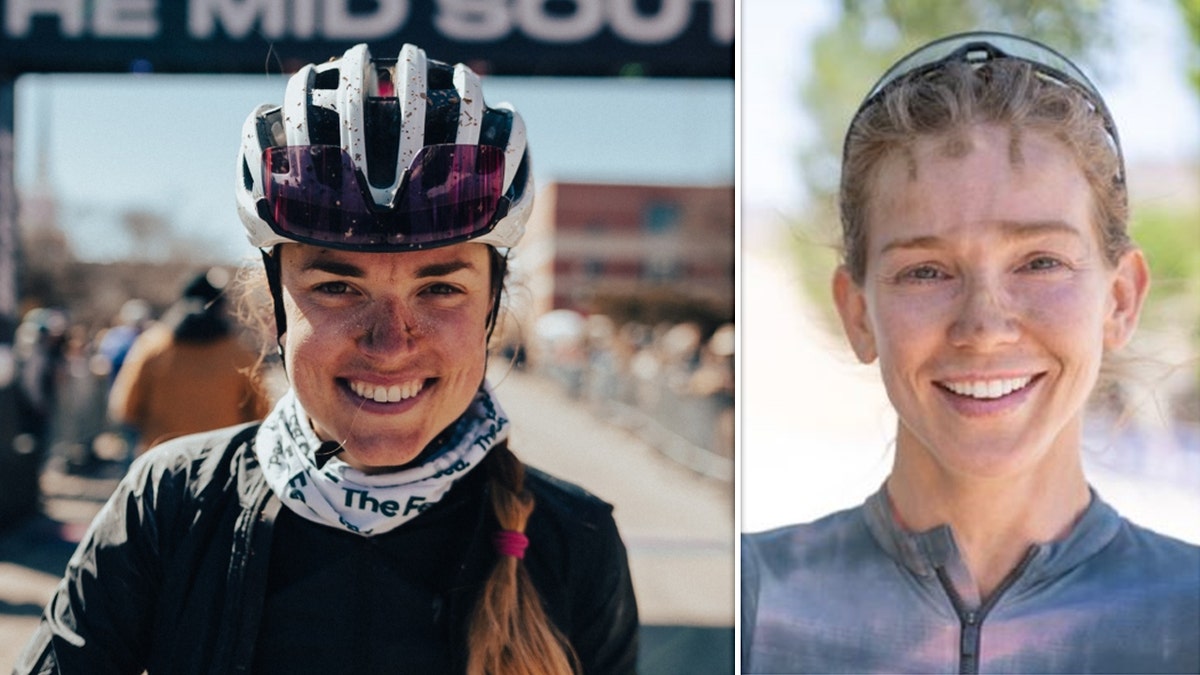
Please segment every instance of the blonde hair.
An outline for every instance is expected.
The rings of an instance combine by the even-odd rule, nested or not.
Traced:
[[[469,625],[467,675],[559,675],[581,672],[578,660],[567,639],[549,620],[522,559],[511,555],[500,555],[477,603]],[[534,508],[534,499],[524,486],[525,468],[504,443],[491,450],[488,464],[490,499],[501,530],[523,533]]]
[[[1109,264],[1115,264],[1133,245],[1127,233],[1128,213],[1127,196],[1119,158],[1100,111],[1079,91],[1058,81],[1042,77],[1029,63],[1014,59],[998,59],[976,67],[963,63],[950,63],[932,72],[901,79],[884,91],[880,99],[869,104],[853,119],[845,141],[839,200],[841,216],[843,261],[855,282],[861,284],[865,277],[868,230],[866,223],[876,170],[882,159],[896,152],[908,153],[916,137],[959,134],[974,124],[998,124],[1012,129],[1014,160],[1021,132],[1028,130],[1040,131],[1062,142],[1071,152],[1090,185],[1093,196],[1095,224]]]

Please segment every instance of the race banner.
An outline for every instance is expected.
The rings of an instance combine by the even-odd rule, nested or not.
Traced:
[[[367,42],[375,55],[398,50],[405,41],[415,43],[440,60],[467,63],[480,72],[503,75],[574,76],[733,77],[734,0],[0,0],[0,71],[10,76],[33,72],[290,73],[303,64],[330,57],[359,42]]]

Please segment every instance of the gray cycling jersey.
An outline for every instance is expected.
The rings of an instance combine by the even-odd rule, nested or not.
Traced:
[[[860,506],[812,522],[742,537],[742,673],[783,673],[882,672],[895,673],[1200,673],[1200,548],[1156,533],[1127,522],[1095,494],[1080,520],[1065,540],[1032,546],[1023,560],[988,599],[980,600],[947,525],[916,534],[903,531],[893,519],[883,489]]]

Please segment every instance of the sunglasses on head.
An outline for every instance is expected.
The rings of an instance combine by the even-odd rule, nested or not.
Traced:
[[[450,244],[475,238],[490,231],[507,211],[507,200],[503,195],[505,160],[503,148],[485,145],[434,144],[422,148],[413,159],[402,180],[391,208],[377,207],[369,197],[366,181],[344,149],[335,145],[272,146],[263,151],[264,196],[257,205],[260,214],[276,233],[293,240],[329,247],[371,251],[402,251]]]
[[[1039,42],[1011,34],[992,32],[969,32],[949,36],[924,45],[901,59],[885,72],[872,88],[856,112],[854,118],[881,100],[888,90],[901,80],[911,80],[940,70],[952,63],[961,63],[977,68],[1001,59],[1013,59],[1029,64],[1041,80],[1070,88],[1080,93],[1100,116],[1113,149],[1118,158],[1119,173],[1117,181],[1124,183],[1124,161],[1116,126],[1098,90],[1080,69],[1059,52]]]

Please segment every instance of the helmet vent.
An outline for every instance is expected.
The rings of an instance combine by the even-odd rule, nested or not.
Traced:
[[[369,184],[377,188],[388,188],[395,182],[399,147],[399,136],[401,128],[399,100],[395,98],[372,97],[367,99],[364,111],[367,134],[366,148]]]
[[[317,71],[314,77],[312,87],[314,89],[336,90],[338,88],[340,73],[340,69],[336,68],[332,68],[325,70]]]
[[[426,145],[445,143],[454,143],[457,136],[457,128],[459,124],[461,101],[456,90],[452,89],[430,89],[427,94],[427,108],[425,119],[424,139]]]
[[[428,67],[427,74],[427,89],[434,90],[454,89],[454,83],[453,79],[454,71],[453,66],[439,61],[431,60],[427,62]]]
[[[310,126],[309,135],[311,145],[340,145],[341,141],[339,128],[340,120],[337,112],[329,109],[314,106],[309,108],[309,122]]]
[[[479,141],[481,145],[490,145],[504,148],[508,145],[512,129],[512,113],[502,109],[485,109]]]
[[[248,191],[253,190],[254,184],[254,178],[247,162],[243,157],[242,166],[242,176],[243,188]]]

